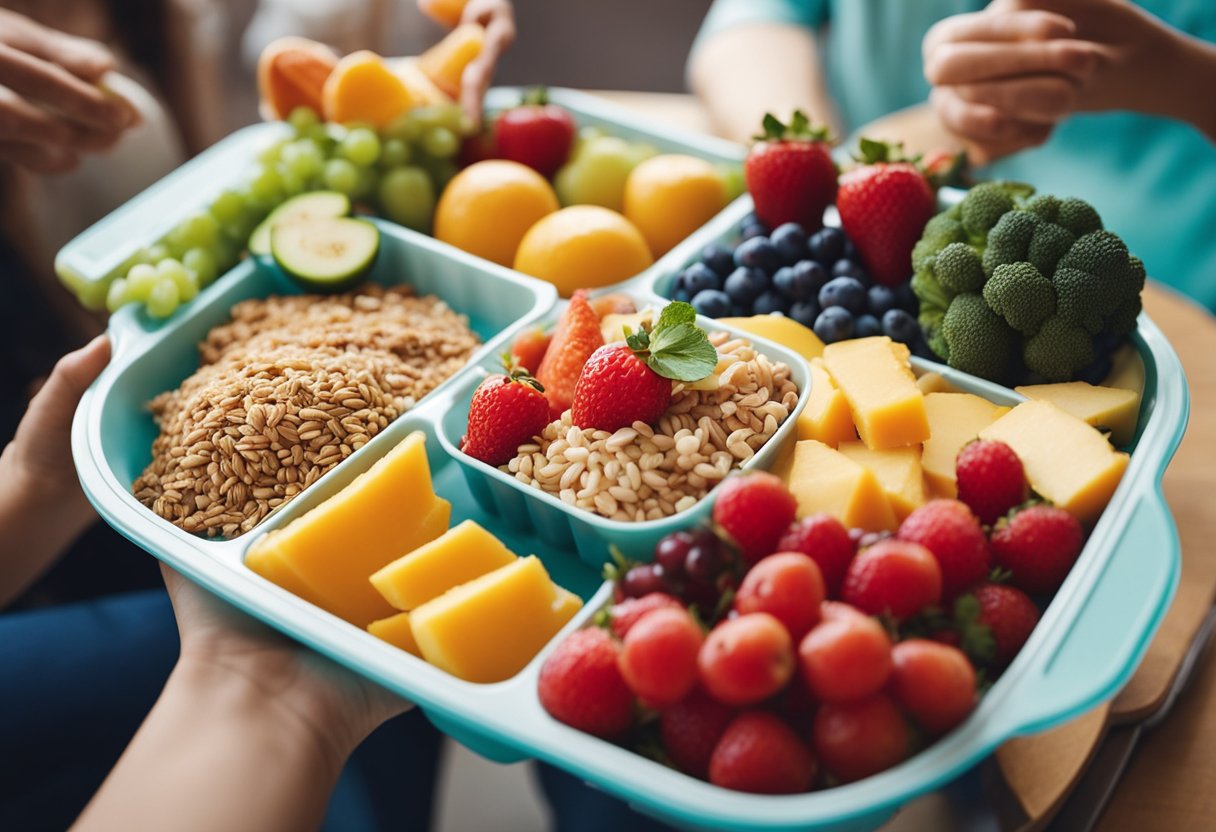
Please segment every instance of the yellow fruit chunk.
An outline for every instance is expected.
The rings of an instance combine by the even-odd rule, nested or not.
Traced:
[[[875,475],[889,502],[897,520],[901,521],[914,510],[926,502],[923,472],[921,462],[921,449],[915,446],[882,450],[871,450],[863,442],[842,442],[838,448],[841,453],[869,470]]]
[[[947,393],[960,392],[940,374],[935,372],[929,371],[918,377],[916,382],[917,386],[924,394],[937,393]]]
[[[466,520],[438,537],[382,568],[370,577],[372,585],[395,608],[408,611],[442,594],[452,588],[515,561],[516,556],[492,534],[473,521]]]
[[[307,106],[320,114],[322,110],[323,87],[339,60],[328,47],[315,41],[297,37],[285,37],[274,40],[264,48],[259,58],[257,76],[259,96],[265,106],[268,117],[285,120],[296,107]]]
[[[1096,521],[1114,492],[1128,463],[1128,455],[1114,450],[1104,436],[1094,428],[1048,401],[1031,400],[1021,403],[979,433],[981,439],[1003,441],[1017,453],[1023,464],[1030,485],[1040,495],[1071,513],[1084,523]]]
[[[279,550],[272,546],[259,546],[254,545],[246,556],[245,565],[258,574],[275,584],[302,599],[317,606],[322,606],[322,600],[301,578],[288,562],[284,560]]]
[[[364,50],[349,54],[340,60],[326,80],[322,94],[324,116],[327,120],[340,123],[365,122],[383,128],[411,107],[419,104],[397,75],[392,72],[382,58],[374,52]]]
[[[814,439],[796,443],[788,485],[798,504],[798,517],[824,512],[833,515],[847,527],[875,531],[896,529],[897,523],[892,508],[878,480],[870,470],[836,450]]]
[[[1112,358],[1112,368],[1106,379],[1103,380],[1103,386],[1132,390],[1142,397],[1145,383],[1145,370],[1143,360],[1138,350],[1131,344],[1126,344],[1117,349]]]
[[[890,338],[882,335],[830,344],[825,348],[823,356],[825,366],[848,401],[860,438],[872,449],[900,447],[921,443],[929,436],[929,427],[924,408],[924,396],[917,386],[906,359],[900,359]],[[906,347],[900,346],[899,354],[906,354]]]
[[[679,154],[662,154],[647,159],[633,168],[626,181],[623,200],[623,214],[639,229],[646,240],[654,257],[658,258],[703,225],[723,208],[727,201],[725,188],[720,175],[710,163],[700,158]]]
[[[957,455],[967,443],[977,438],[981,431],[1009,411],[1008,407],[998,406],[976,395],[967,393],[933,393],[925,395],[925,406],[930,428],[930,437],[924,441],[921,463],[929,486],[934,496],[953,498],[957,496],[955,469]]]
[[[569,297],[579,288],[592,289],[620,282],[641,272],[653,262],[647,243],[640,232],[623,216],[606,208],[590,205],[576,205],[561,209],[538,220],[527,232],[520,241],[513,265],[516,270],[552,283],[562,297]]]
[[[421,105],[428,105],[449,104],[454,100],[441,90],[418,66],[416,57],[388,59],[388,66],[406,88],[415,102]]]
[[[801,355],[808,361],[821,356],[824,349],[824,344],[811,329],[790,318],[779,315],[755,315],[750,317],[718,318],[720,322],[768,339],[788,348]]]
[[[557,598],[553,606],[553,614],[562,622],[558,627],[563,626],[583,607],[583,601],[579,596],[559,586],[555,586]]]
[[[1117,446],[1128,445],[1134,436],[1139,412],[1140,394],[1128,389],[1091,385],[1082,381],[1064,383],[1019,386],[1014,390],[1030,399],[1049,401],[1066,412],[1097,428],[1110,430],[1110,441]]]
[[[629,313],[609,313],[602,316],[600,321],[601,335],[605,343],[612,343],[625,340],[624,327],[629,327],[631,331],[636,332],[645,324],[654,324],[654,309],[645,309],[639,312]]]
[[[460,93],[462,75],[465,69],[481,52],[485,43],[485,30],[477,23],[467,23],[457,26],[440,41],[418,57],[418,68],[444,92],[455,99]]]
[[[436,238],[463,250],[509,267],[513,264],[521,241],[528,230],[541,218],[558,210],[558,200],[549,183],[536,171],[519,163],[503,160],[486,160],[470,165],[455,176],[442,192],[435,211],[434,232]]]
[[[280,530],[273,531],[253,543],[245,559],[248,566],[273,582],[277,564],[287,565],[310,590],[314,604],[360,627],[395,612],[371,586],[368,576],[393,560],[440,535],[447,527],[451,504],[433,495],[423,433],[415,432],[336,494]]]
[[[857,436],[851,409],[844,395],[837,387],[821,359],[812,359],[809,364],[811,385],[806,404],[797,421],[798,439],[803,440],[816,440],[835,448],[841,442],[854,440]]]
[[[411,626],[423,656],[429,662],[462,679],[482,683],[502,681],[518,673],[565,623],[558,613],[558,591],[538,558],[528,556],[455,588],[411,612]],[[562,602],[562,615],[568,606]]]
[[[390,617],[372,622],[367,626],[367,630],[373,635],[382,640],[416,656],[422,658],[421,653],[413,634],[408,612],[402,612]]]
[[[418,0],[417,4],[420,11],[437,22],[448,27],[453,27],[458,24],[468,0]]]

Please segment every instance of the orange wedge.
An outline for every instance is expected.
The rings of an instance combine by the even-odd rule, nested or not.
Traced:
[[[307,106],[320,113],[322,107],[322,89],[339,60],[329,48],[318,42],[298,37],[284,37],[271,42],[260,55],[257,70],[259,94],[270,118],[285,119],[296,106]]]
[[[454,98],[459,96],[463,71],[480,53],[484,45],[485,31],[480,25],[473,23],[459,25],[443,39],[418,57],[418,68],[448,95]]]
[[[324,84],[322,99],[324,116],[328,121],[341,123],[362,122],[383,128],[412,106],[420,103],[402,81],[378,54],[365,50],[349,54],[339,61]]]
[[[418,0],[418,7],[426,15],[437,22],[448,27],[455,27],[459,22],[465,7],[467,0]]]

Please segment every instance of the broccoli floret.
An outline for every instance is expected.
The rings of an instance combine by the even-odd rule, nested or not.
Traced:
[[[948,362],[949,353],[948,346],[942,333],[941,325],[946,311],[937,309],[922,309],[918,317],[918,321],[930,349],[945,362]]]
[[[991,275],[997,266],[1027,260],[1032,238],[1043,222],[1036,214],[1019,210],[1009,212],[1002,216],[988,235],[988,243],[983,256],[983,266],[986,274]]]
[[[980,294],[966,293],[954,298],[944,316],[940,330],[947,347],[947,356],[950,366],[995,381],[1001,381],[1007,373],[1018,336],[1004,321],[991,310]]]
[[[1103,229],[1103,223],[1097,211],[1088,203],[1078,198],[1069,198],[1059,200],[1057,215],[1054,221],[1071,232],[1078,237]]]
[[[1036,334],[1026,341],[1023,353],[1023,359],[1028,369],[1042,376],[1049,382],[1068,382],[1078,372],[1094,361],[1093,339],[1085,329],[1057,315],[1047,319]]]
[[[1099,230],[1080,237],[1060,260],[1051,280],[1056,288],[1060,316],[1069,322],[1082,326],[1092,334],[1102,332],[1106,318],[1114,313],[1117,308],[1138,296],[1143,284],[1143,265],[1138,259],[1133,261],[1121,239],[1109,231]]]
[[[914,270],[921,269],[925,262],[951,243],[966,241],[967,236],[961,223],[947,211],[937,215],[930,219],[923,230],[921,239],[915,244],[912,253],[912,262]]]
[[[1002,216],[1014,208],[1013,199],[1001,183],[991,182],[980,184],[971,189],[960,204],[962,226],[969,235],[982,241]]]
[[[1032,212],[1046,222],[1054,223],[1057,221],[1059,206],[1059,201],[1055,196],[1044,194],[1035,197],[1025,205],[1025,210]]]
[[[973,248],[965,243],[957,242],[944,247],[930,262],[933,274],[944,289],[953,294],[980,291],[984,284],[985,276],[980,257]]]
[[[998,266],[983,287],[983,297],[990,308],[1014,329],[1026,335],[1033,335],[1044,321],[1056,313],[1055,290],[1050,280],[1045,277],[1030,263],[1023,262]]]
[[[1058,262],[1074,243],[1076,238],[1072,233],[1062,226],[1046,220],[1037,227],[1032,236],[1026,257],[1043,275],[1050,275],[1055,271]]]
[[[1111,334],[1122,335],[1130,334],[1136,329],[1138,316],[1142,308],[1142,301],[1138,294],[1134,297],[1130,298],[1120,305],[1106,319],[1104,326],[1104,331]]]

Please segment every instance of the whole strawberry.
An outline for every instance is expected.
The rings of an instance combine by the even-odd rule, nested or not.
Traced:
[[[796,111],[788,127],[770,113],[763,120],[763,134],[752,147],[744,165],[745,180],[759,218],[772,228],[788,222],[799,223],[808,233],[822,228],[824,211],[837,196],[837,170],[830,154],[831,145],[825,128],[813,129],[804,113]]]
[[[508,362],[507,373],[492,375],[483,380],[474,393],[470,405],[467,431],[459,449],[466,454],[494,466],[505,464],[516,455],[518,447],[542,432],[549,421],[549,407],[542,386],[524,370],[516,368]]]
[[[551,178],[570,156],[576,130],[574,119],[569,111],[548,101],[547,91],[541,86],[523,95],[520,105],[502,111],[494,122],[494,141],[500,158],[516,161],[534,169],[547,178]]]
[[[938,561],[942,575],[942,598],[949,600],[987,576],[990,570],[990,555],[988,543],[978,519],[964,503],[949,499],[934,499],[915,510],[901,523],[896,536],[900,539],[919,543],[931,552]]]
[[[589,302],[585,290],[577,290],[572,296],[566,309],[556,325],[552,338],[536,373],[536,377],[544,387],[545,395],[549,402],[551,418],[558,419],[571,404],[578,379],[587,360],[603,343],[599,319]]]
[[[717,743],[736,714],[737,710],[716,700],[698,687],[681,701],[662,710],[659,717],[660,734],[665,752],[677,768],[691,775],[704,779],[708,777],[710,760]]]
[[[811,557],[820,567],[828,598],[838,598],[842,582],[849,564],[855,555],[857,546],[849,532],[837,518],[825,513],[818,513],[804,518],[791,525],[778,540],[775,549],[780,552],[801,552]]]
[[[920,170],[912,162],[895,160],[890,145],[861,139],[862,165],[841,175],[836,201],[842,228],[857,248],[869,273],[876,282],[893,287],[906,281],[912,273],[911,251],[936,209],[936,199],[932,188]]]
[[[895,539],[888,539],[862,550],[850,564],[844,582],[842,596],[844,601],[869,614],[876,615],[886,613],[898,620],[907,618],[940,601],[942,580],[940,566],[932,553],[921,544]]]
[[[989,629],[995,646],[995,660],[998,666],[1004,666],[1012,660],[1027,640],[1039,620],[1039,610],[1027,595],[1015,587],[1000,584],[984,583],[974,588],[972,592],[980,607],[978,622]]]
[[[596,626],[573,632],[555,649],[542,666],[538,683],[538,697],[543,707],[557,720],[578,729],[605,739],[617,739],[626,733],[632,724],[634,696],[618,669],[619,645],[607,631]]]
[[[571,416],[573,424],[584,429],[615,431],[639,421],[649,424],[658,422],[670,405],[672,380],[691,382],[706,378],[717,365],[717,352],[704,332],[695,323],[696,313],[688,303],[675,302],[664,308],[653,331],[627,332],[626,342],[609,344],[598,348],[586,361],[574,390]]]
[[[512,343],[511,350],[512,359],[522,367],[535,374],[539,369],[548,348],[552,336],[543,332],[540,327],[531,327],[520,332]]]
[[[1078,557],[1084,542],[1083,530],[1079,521],[1070,513],[1058,507],[1041,504],[1028,507],[1017,512],[1008,520],[1001,520],[993,531],[990,541],[994,561],[1011,572],[1010,582],[1030,594],[1043,594],[1052,592],[1060,586]]]
[[[959,453],[956,462],[956,474],[958,499],[967,504],[984,525],[991,526],[1011,509],[1025,501],[1029,492],[1023,464],[1012,448],[1003,442],[991,440],[977,440],[967,444]]]
[[[796,516],[797,502],[780,477],[766,472],[756,472],[729,477],[717,488],[717,497],[713,510],[713,520],[737,545],[744,559],[751,564],[776,551],[777,544]]]
[[[673,596],[662,592],[653,592],[640,597],[627,598],[611,606],[607,615],[608,626],[619,639],[624,639],[635,623],[648,613],[655,610],[666,608],[683,609],[684,605]]]
[[[788,724],[771,712],[756,710],[742,713],[729,724],[714,750],[709,764],[709,781],[715,785],[740,791],[767,794],[788,794],[808,791],[819,768],[809,747]]]

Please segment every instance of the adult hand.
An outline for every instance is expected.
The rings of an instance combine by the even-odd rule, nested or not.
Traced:
[[[101,44],[55,31],[16,13],[0,9],[0,159],[40,173],[57,173],[72,169],[78,163],[80,153],[107,149],[138,118],[129,105],[106,92],[97,83],[113,66],[113,57]]]
[[[497,63],[506,50],[515,41],[516,31],[512,3],[508,0],[469,0],[461,15],[461,23],[477,23],[485,27],[485,41],[481,52],[465,69],[462,76],[460,104],[476,126],[481,125],[483,100],[487,90],[492,82]]]
[[[274,631],[195,586],[168,567],[162,566],[162,573],[176,614],[181,642],[181,664],[194,668],[205,667],[236,675],[261,692],[267,708],[274,709],[317,739],[340,759],[384,721],[408,709],[410,704],[379,686],[338,666],[328,659]]]

